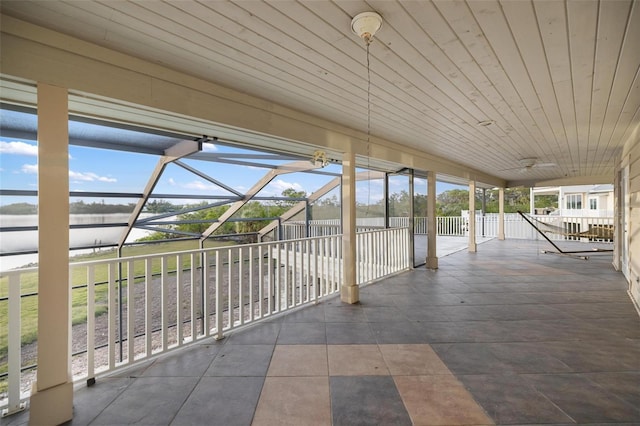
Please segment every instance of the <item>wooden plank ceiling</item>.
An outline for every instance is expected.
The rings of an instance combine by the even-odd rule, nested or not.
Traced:
[[[350,31],[351,18],[362,11],[378,11],[385,21],[370,47],[371,93],[371,134],[405,144],[511,181],[538,180],[578,176],[611,176],[623,142],[640,124],[640,2],[575,0],[567,1],[401,1],[389,0],[165,1],[1,1],[3,13],[142,58],[364,131],[367,127],[367,62],[364,42]],[[536,166],[524,171],[519,159],[536,158]],[[494,123],[488,126],[478,125],[486,120]]]

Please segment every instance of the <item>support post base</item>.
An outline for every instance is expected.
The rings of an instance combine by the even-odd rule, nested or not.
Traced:
[[[426,262],[426,267],[429,269],[438,269],[438,257],[427,257]]]
[[[30,398],[30,404],[29,425],[36,425],[40,426],[49,425],[58,425],[67,422],[73,418],[73,385],[70,381],[47,389],[39,391],[34,391]]]
[[[473,253],[477,252],[477,244],[475,243],[471,244],[469,244],[468,249],[469,252]]]
[[[359,302],[359,287],[356,285],[352,285],[350,286],[342,286],[340,294],[341,301],[350,304],[354,304]]]

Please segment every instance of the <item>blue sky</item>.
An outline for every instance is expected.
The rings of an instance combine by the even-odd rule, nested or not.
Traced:
[[[118,151],[90,148],[73,145],[69,147],[70,191],[79,194],[84,191],[105,192],[121,192],[138,193],[143,191],[148,179],[158,160],[156,156]],[[37,146],[35,141],[0,138],[0,185],[2,189],[37,190]],[[165,170],[154,191],[158,194],[194,194],[194,200],[175,200],[176,203],[198,202],[197,196],[206,194],[223,195],[229,192],[171,163]],[[269,170],[269,169],[190,160],[184,160],[187,164],[239,191],[244,193]],[[303,173],[281,174],[258,194],[268,196],[278,196],[286,189],[290,188],[310,194],[332,179],[333,177]],[[382,180],[369,182],[359,182],[357,190],[358,202],[375,202],[382,197]],[[37,203],[35,199],[30,197],[1,197],[0,204],[4,205],[19,202]],[[407,190],[406,178],[391,179],[390,191]],[[207,150],[222,152],[247,152],[242,150],[227,147],[205,144]],[[416,183],[416,192],[426,193],[426,182],[419,179]],[[438,182],[437,193],[459,186]],[[104,202],[124,203],[137,201],[133,199],[111,199]],[[331,164],[325,170],[340,173],[340,165]],[[91,202],[100,200],[86,198],[84,202]],[[81,199],[75,197],[71,201]]]

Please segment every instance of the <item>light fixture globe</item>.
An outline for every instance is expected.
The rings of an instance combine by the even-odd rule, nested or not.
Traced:
[[[382,27],[382,17],[378,13],[372,12],[361,12],[352,19],[351,24],[352,32],[365,40],[365,42],[370,43],[374,35]]]

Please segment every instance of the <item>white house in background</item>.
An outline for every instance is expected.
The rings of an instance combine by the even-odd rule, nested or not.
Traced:
[[[567,217],[614,217],[614,187],[610,184],[604,184],[600,185],[580,185],[576,186],[542,187],[532,188],[531,193],[531,204],[533,213],[534,197],[538,195],[558,195],[558,209],[552,211],[536,212],[540,214],[550,214]]]

